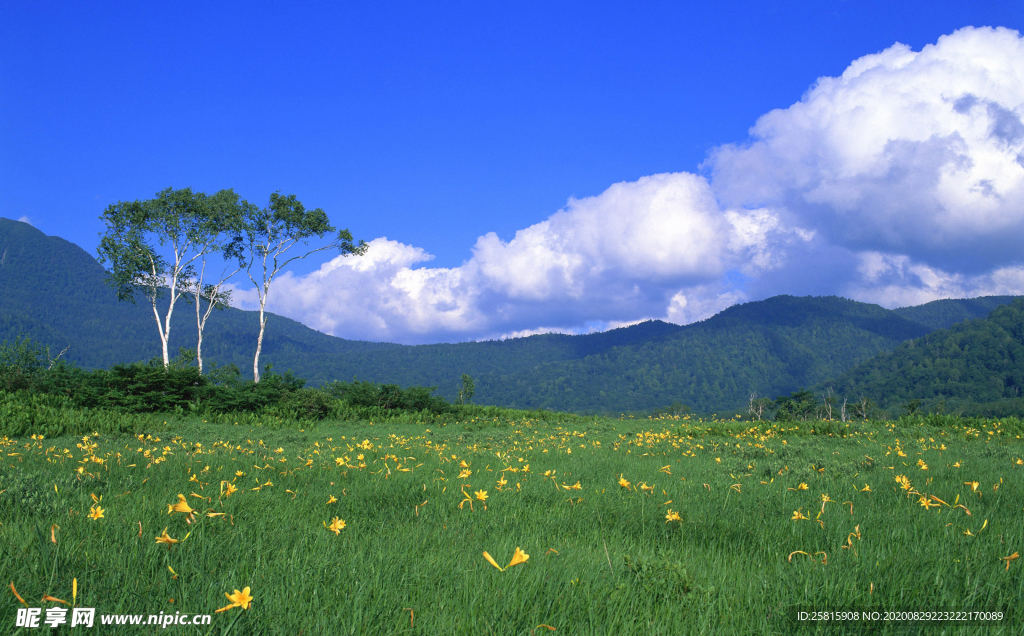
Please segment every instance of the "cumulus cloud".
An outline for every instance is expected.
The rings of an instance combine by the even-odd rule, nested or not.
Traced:
[[[429,268],[430,255],[420,248],[381,238],[372,241],[366,257],[334,259],[307,276],[283,275],[271,292],[269,309],[342,337],[409,342],[432,342],[526,335],[543,331],[578,333],[657,317],[682,324],[705,318],[734,303],[779,294],[838,294],[891,307],[943,298],[996,294],[1024,294],[1024,267],[1019,244],[1024,232],[1024,38],[1009,29],[964,28],[916,52],[901,43],[853,61],[839,77],[819,78],[796,104],[761,116],[745,142],[720,146],[709,155],[701,175],[684,172],[654,175],[613,185],[597,196],[575,199],[543,221],[519,231],[507,243],[491,232],[478,239],[468,260],[456,268]]]
[[[984,272],[1016,256],[1024,223],[1024,41],[1015,30],[965,28],[915,52],[901,43],[853,62],[840,77],[821,78],[797,104],[763,115],[752,129],[749,143],[719,147],[708,162],[717,196],[728,206],[771,206],[784,211],[783,221],[814,229],[831,243],[859,250],[880,250],[905,254],[919,260],[947,263],[965,271]]]
[[[491,233],[477,239],[471,258],[457,268],[433,268],[420,266],[433,258],[419,248],[382,238],[371,241],[365,257],[336,257],[305,277],[285,273],[273,285],[268,302],[269,310],[296,318],[320,330],[345,337],[408,342],[509,337],[545,332],[579,333],[633,323],[648,318],[671,317],[690,320],[707,317],[728,304],[694,296],[731,270],[758,271],[771,268],[774,257],[771,244],[778,234],[780,243],[787,241],[774,216],[766,210],[722,212],[705,177],[687,173],[653,175],[634,182],[614,184],[598,196],[570,200],[565,208],[539,223],[519,231],[507,243]],[[240,290],[234,294],[244,307],[254,307],[255,296]],[[737,292],[723,292],[722,298],[742,298]]]

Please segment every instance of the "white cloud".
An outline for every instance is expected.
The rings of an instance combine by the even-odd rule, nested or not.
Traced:
[[[998,265],[1019,251],[1017,237],[1024,233],[1024,42],[1014,30],[965,28],[915,52],[901,43],[853,62],[839,78],[821,78],[797,104],[763,115],[752,129],[749,144],[720,146],[709,159],[715,190],[725,204],[740,206],[772,205],[786,210],[785,221],[817,230],[833,243],[856,249],[872,249],[905,253],[917,258],[950,261],[979,272]]]
[[[730,290],[714,289],[707,286],[700,286],[676,292],[671,298],[664,317],[666,321],[681,324],[687,324],[708,318],[732,305],[743,302],[747,299],[744,293],[737,290]]]
[[[580,333],[596,322],[607,328],[653,317],[681,319],[685,316],[706,317],[707,311],[668,312],[671,297],[681,288],[699,289],[720,279],[730,269],[753,271],[769,267],[774,256],[770,243],[778,232],[776,218],[767,210],[722,213],[705,178],[689,173],[651,175],[633,182],[615,184],[598,196],[574,199],[546,220],[517,232],[507,243],[492,233],[478,238],[470,259],[457,268],[434,268],[419,266],[433,258],[421,249],[382,238],[372,241],[365,257],[337,257],[307,276],[282,275],[272,288],[267,308],[326,332],[346,337],[416,342],[516,336],[542,332]],[[235,292],[243,307],[254,307],[255,295]],[[693,307],[720,306],[721,302],[698,301]]]
[[[425,250],[382,238],[372,241],[366,257],[334,259],[307,276],[283,275],[272,291],[268,308],[341,337],[408,342],[430,342],[516,336],[542,332],[579,333],[656,317],[684,324],[705,318],[734,303],[778,293],[811,294],[835,293],[888,306],[915,304],[944,297],[1024,293],[1024,261],[1020,254],[1020,237],[1024,235],[1024,41],[1015,30],[965,28],[915,52],[902,43],[852,62],[841,76],[820,78],[796,104],[761,116],[746,143],[722,146],[712,152],[704,166],[711,178],[689,173],[659,174],[613,185],[597,196],[572,200],[544,221],[521,230],[507,243],[491,232],[477,239],[471,258],[457,268],[431,268]]]
[[[28,216],[22,216],[17,219],[20,222],[26,223],[32,225],[34,225],[31,220]]]
[[[889,308],[916,305],[943,298],[961,298],[994,295],[1024,295],[1024,267],[1018,266],[1001,267],[989,272],[974,276],[950,272],[911,260],[909,256],[866,252],[861,254],[859,267],[860,279],[852,282],[844,291],[844,295],[863,301],[876,303]]]

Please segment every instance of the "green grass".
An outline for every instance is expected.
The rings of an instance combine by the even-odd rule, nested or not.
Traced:
[[[158,421],[140,438],[112,433],[81,437],[0,439],[0,577],[37,608],[44,594],[71,601],[73,578],[78,582],[77,605],[97,608],[97,614],[180,612],[210,614],[229,603],[224,593],[250,586],[254,605],[215,614],[210,627],[170,627],[176,633],[303,634],[989,634],[1020,634],[1024,560],[1001,560],[1024,548],[1021,431],[994,423],[969,427],[900,423],[802,423],[779,426],[681,420],[597,420],[589,422],[475,421],[430,428],[419,424],[321,424],[311,429],[222,424],[185,419]],[[796,608],[846,610],[1001,610],[1007,615],[1000,624],[807,624],[793,620]],[[19,603],[9,589],[0,592],[0,624],[12,632]],[[530,559],[501,573],[481,556],[485,550],[504,566],[520,546]],[[167,514],[180,492],[200,514],[191,525],[181,513]],[[169,550],[154,540],[164,528],[180,542]],[[88,518],[94,495],[102,497],[103,519]],[[324,527],[337,515],[348,525],[336,535]],[[950,505],[920,506],[921,495],[933,495]],[[121,627],[118,633],[152,633],[160,629]],[[222,481],[235,483],[239,491],[225,498]],[[897,475],[908,477],[913,495],[896,483]],[[679,521],[665,521],[669,508],[682,515]],[[458,478],[464,460],[473,474]],[[486,507],[473,496],[487,490]],[[810,519],[793,521],[797,509]]]

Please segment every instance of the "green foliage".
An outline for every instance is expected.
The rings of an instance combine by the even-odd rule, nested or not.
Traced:
[[[475,392],[475,385],[472,377],[467,374],[462,374],[461,379],[461,383],[458,395],[458,404],[466,404],[470,403]]]
[[[1024,386],[1024,298],[992,310],[988,318],[968,321],[905,343],[892,352],[881,355],[854,368],[830,382],[838,394],[849,396],[870,396],[883,407],[913,413],[920,409],[956,410],[967,413],[978,413],[980,407],[991,413],[1024,414],[1020,403]]]
[[[0,341],[0,391],[13,391],[32,388],[37,384],[42,373],[46,366],[46,359],[48,355],[48,349],[24,336],[19,336],[14,342]]]
[[[766,396],[787,395],[801,387],[835,386],[837,398],[859,403],[860,394],[831,381],[857,365],[935,329],[931,324],[956,318],[968,306],[971,317],[1007,300],[1003,297],[929,303],[926,316],[906,308],[895,311],[837,298],[798,298],[783,296],[733,307],[710,319],[685,327],[654,321],[601,333],[578,336],[549,334],[498,341],[411,346],[343,340],[323,334],[276,315],[268,323],[261,359],[306,379],[310,387],[356,377],[379,384],[440,387],[436,395],[455,403],[463,373],[473,376],[476,403],[531,410],[548,409],[586,413],[650,412],[655,407],[681,401],[700,413],[747,410],[750,393]],[[0,339],[12,340],[23,334],[57,351],[72,343],[66,359],[88,369],[149,359],[157,343],[151,308],[120,303],[104,281],[105,272],[86,252],[56,237],[48,237],[23,222],[0,220],[0,253],[6,254],[0,273]],[[258,314],[227,307],[204,332],[203,357],[218,363],[221,370],[236,366],[242,378],[252,379],[253,332],[258,323]],[[173,330],[169,349],[197,346],[193,328]],[[984,399],[985,413],[1006,413],[1021,396]],[[937,403],[923,395],[905,395],[884,404],[892,415],[909,399],[922,399],[926,409],[933,410]],[[947,399],[947,409],[980,414],[971,403]],[[863,396],[881,404],[882,400],[865,391]],[[159,311],[166,312],[166,297]]]
[[[276,276],[293,261],[305,258],[313,253],[328,249],[336,249],[344,256],[364,254],[369,246],[363,241],[355,242],[350,232],[346,229],[340,230],[330,243],[301,253],[286,254],[297,245],[308,245],[308,241],[313,237],[323,238],[325,234],[336,231],[321,208],[307,210],[294,194],[283,196],[277,191],[271,195],[268,207],[261,209],[250,204],[245,204],[241,217],[239,242],[248,253],[248,260],[245,267],[248,276],[254,285],[259,298],[259,327],[253,366],[254,382],[260,382],[259,364],[267,320],[265,305],[272,283]]]
[[[907,319],[928,327],[933,330],[948,329],[957,323],[969,320],[985,318],[996,308],[1013,302],[1015,296],[990,296],[970,299],[948,299],[933,301],[922,305],[895,309],[894,313]]]
[[[168,431],[128,439],[112,435],[3,440],[0,481],[0,570],[32,607],[46,594],[69,601],[77,580],[76,607],[95,607],[98,614],[214,614],[202,633],[225,634],[623,634],[1017,634],[1021,623],[1021,560],[1008,560],[1024,543],[1021,443],[1007,424],[948,416],[820,425],[715,422],[524,420],[479,431],[404,423],[322,423],[315,428],[275,430],[241,421],[217,423],[186,415]],[[1002,621],[798,623],[793,612],[808,608],[891,612],[927,609],[1004,611]],[[255,599],[250,610],[213,611],[228,604],[223,594],[246,587]],[[518,546],[530,559],[501,573],[481,557],[485,550],[504,566]],[[0,622],[12,626],[20,603],[10,592],[0,597]],[[488,492],[487,506],[465,504],[457,483]],[[166,510],[179,492],[200,512],[194,519]],[[104,517],[91,520],[92,495],[101,500]],[[164,530],[179,542],[169,548],[154,541]],[[347,524],[337,535],[325,528],[336,515]],[[892,478],[906,474],[915,492],[905,492]],[[921,507],[920,498],[933,496],[948,504]],[[226,497],[221,481],[232,482],[239,490]],[[456,481],[461,460],[473,473]],[[669,508],[681,515],[678,521],[665,518]]]
[[[790,396],[778,396],[775,401],[775,419],[782,421],[816,419],[818,405],[812,392],[804,389],[794,391]]]
[[[189,414],[221,421],[242,421],[300,428],[323,420],[438,423],[460,421],[501,421],[529,417],[545,421],[565,414],[502,409],[498,407],[451,404],[433,393],[437,387],[403,386],[360,381],[331,383],[321,388],[306,388],[305,381],[292,373],[276,374],[268,363],[260,383],[242,379],[236,366],[216,367],[203,376],[191,362],[193,351],[183,350],[165,369],[158,357],[145,364],[137,363],[90,371],[62,363],[45,367],[46,351],[27,337],[10,344],[0,341],[0,380],[6,379],[7,389],[0,389],[0,434],[21,435],[28,431],[40,431],[47,435],[99,431],[132,432],[151,425],[157,414],[179,417]],[[110,422],[100,422],[106,413]]]

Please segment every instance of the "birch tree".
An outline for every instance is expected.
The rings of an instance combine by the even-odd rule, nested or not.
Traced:
[[[324,250],[337,249],[344,256],[364,254],[367,249],[365,241],[354,242],[351,233],[346,229],[338,231],[330,224],[326,213],[320,208],[307,210],[294,194],[282,196],[278,191],[270,195],[270,204],[265,208],[247,207],[244,212],[244,238],[248,259],[246,271],[258,294],[259,306],[259,329],[253,367],[254,382],[260,382],[259,363],[265,331],[267,317],[265,309],[272,283],[278,274],[294,261]],[[314,236],[320,239],[337,231],[328,244],[310,249],[309,242]],[[298,245],[296,252],[288,253]]]
[[[229,306],[231,292],[223,286],[245,267],[242,231],[244,211],[252,205],[243,200],[232,190],[222,190],[207,200],[202,221],[203,229],[196,233],[198,240],[202,241],[198,270],[189,287],[196,313],[197,335],[196,359],[200,375],[203,371],[202,345],[206,323],[214,309],[222,309]],[[211,262],[213,254],[219,254],[224,263],[215,283],[207,282],[207,269],[217,267]]]
[[[119,300],[135,303],[138,294],[146,298],[151,306],[161,342],[162,359],[165,369],[170,365],[169,343],[173,314],[177,301],[191,290],[207,290],[203,285],[196,282],[197,264],[205,264],[205,257],[221,248],[223,235],[227,228],[224,220],[211,213],[213,203],[210,197],[187,188],[176,190],[169,187],[150,200],[115,203],[107,207],[101,217],[107,227],[98,249],[100,264],[110,264],[107,282],[117,289]],[[170,296],[166,310],[161,314],[160,300]],[[237,235],[242,227],[238,220],[234,226]]]

